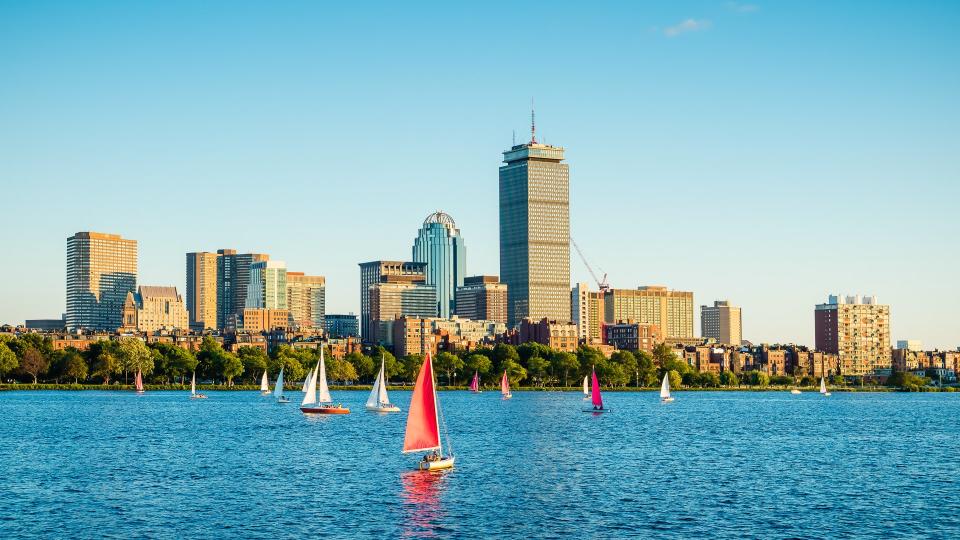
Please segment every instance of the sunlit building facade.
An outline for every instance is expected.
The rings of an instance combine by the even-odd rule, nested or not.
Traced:
[[[437,315],[442,318],[448,318],[454,310],[456,288],[463,285],[466,266],[466,248],[454,221],[448,214],[438,211],[425,219],[412,248],[412,261],[427,264],[425,282],[435,287],[437,298]]]
[[[249,283],[247,287],[247,296],[245,308],[277,310],[287,310],[287,270],[284,261],[260,261],[250,265],[249,276]]]
[[[192,330],[200,332],[205,330],[217,328],[217,294],[218,284],[217,280],[218,254],[209,252],[194,252],[186,254],[186,308],[189,313],[190,321],[189,325]]]
[[[128,294],[136,290],[138,262],[137,241],[123,238],[119,235],[94,232],[79,232],[67,239],[66,294],[66,326],[71,329],[105,330],[114,331],[122,325],[122,311]]]

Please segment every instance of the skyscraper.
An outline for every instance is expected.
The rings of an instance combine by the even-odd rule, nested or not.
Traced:
[[[734,306],[727,300],[715,301],[713,306],[701,306],[701,337],[714,339],[720,343],[740,346],[742,339],[742,321],[741,308]]]
[[[247,294],[245,308],[276,310],[287,310],[287,285],[286,266],[283,261],[258,261],[249,266],[249,281],[246,288]]]
[[[498,276],[474,276],[464,278],[464,285],[456,289],[456,315],[461,318],[475,320],[492,321],[506,324],[507,318],[507,286],[499,281]]]
[[[252,253],[238,254],[236,250],[230,249],[222,249],[217,251],[218,258],[217,265],[217,328],[224,329],[232,316],[241,316],[246,303],[250,267],[252,263],[269,260],[269,255]]]
[[[66,294],[66,326],[72,329],[81,328],[93,330],[116,330],[122,325],[122,311],[128,293],[135,291],[137,278],[137,244],[135,240],[123,239],[120,235],[91,232],[79,232],[67,239]]]
[[[693,293],[688,291],[674,291],[662,286],[643,286],[636,289],[607,289],[604,294],[604,319],[607,324],[631,321],[657,325],[664,338],[693,338]]]
[[[827,303],[815,305],[815,341],[817,350],[838,355],[843,375],[861,375],[870,374],[879,369],[891,368],[890,326],[890,305],[880,305],[874,296],[849,296],[829,295]]]
[[[218,255],[215,253],[203,252],[186,253],[186,305],[189,316],[189,325],[191,330],[198,331],[217,328]]]
[[[325,313],[325,278],[321,276],[308,276],[301,272],[288,272],[286,273],[287,283],[287,305],[290,312],[290,327],[296,329],[323,329]]]
[[[448,214],[438,211],[426,217],[414,243],[412,253],[412,261],[426,263],[426,284],[435,286],[437,298],[437,315],[443,318],[449,318],[454,309],[456,288],[463,285],[466,265],[466,251],[463,240],[452,218]]]
[[[422,283],[425,279],[426,263],[394,261],[373,261],[359,264],[360,269],[361,309],[360,317],[361,333],[363,340],[369,342],[373,339],[370,314],[370,287],[375,284],[380,283],[383,276],[411,276]]]
[[[569,168],[564,160],[564,148],[537,143],[533,127],[531,141],[526,144],[516,145],[502,154],[504,163],[499,170],[500,278],[508,287],[508,327],[515,327],[522,318],[568,321],[570,316]]]

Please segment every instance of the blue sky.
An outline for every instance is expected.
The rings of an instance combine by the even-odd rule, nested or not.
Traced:
[[[954,2],[740,2],[500,3],[142,2],[5,2],[0,3],[0,219],[8,261],[0,267],[0,322],[59,315],[64,309],[65,238],[80,229],[114,232],[140,241],[140,284],[184,284],[184,252],[227,247],[268,253],[294,270],[328,276],[328,312],[359,311],[358,261],[408,257],[417,228],[426,215],[440,208],[455,217],[468,246],[468,273],[498,273],[497,168],[513,132],[528,138],[530,97],[535,98],[540,139],[566,147],[571,171],[571,225],[574,238],[617,288],[657,283],[694,292],[697,305],[726,297],[743,307],[745,339],[813,343],[813,306],[832,292],[875,294],[892,306],[893,339],[915,338],[940,348],[960,345],[958,266],[960,223],[960,5]],[[576,256],[571,263],[574,280],[590,280]]]

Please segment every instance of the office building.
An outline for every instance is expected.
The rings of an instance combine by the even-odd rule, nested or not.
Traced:
[[[369,290],[370,300],[370,335],[364,338],[369,342],[388,344],[392,341],[392,322],[401,317],[409,317],[426,318],[433,317],[436,297],[435,286],[422,283],[422,276],[381,276],[382,281],[371,286]]]
[[[604,321],[608,324],[631,320],[641,323],[658,325],[665,339],[685,339],[694,337],[693,324],[693,293],[685,291],[673,291],[661,286],[643,286],[636,289],[609,289],[604,294]]]
[[[516,344],[535,342],[545,345],[557,351],[574,352],[579,348],[579,339],[577,326],[571,322],[550,320],[545,318],[537,321],[528,318],[521,321],[515,335],[517,337]]]
[[[301,272],[288,272],[286,274],[287,300],[287,307],[290,313],[290,327],[297,330],[314,329],[323,329],[325,312],[325,278],[321,276],[308,276]]]
[[[500,322],[506,324],[507,320],[507,285],[500,282],[497,276],[473,276],[464,278],[463,287],[458,287],[456,291],[455,312],[457,316],[463,319],[480,320]]]
[[[104,330],[113,331],[120,327],[122,322],[122,310],[128,294],[136,289],[137,273],[137,242],[117,235],[94,232],[79,232],[67,239],[66,294],[66,326],[71,329]]]
[[[639,323],[631,321],[609,324],[604,325],[604,343],[615,347],[620,350],[635,351],[644,351],[652,354],[655,346],[663,341],[659,328],[656,324]]]
[[[246,308],[242,311],[241,318],[242,323],[238,330],[249,334],[256,334],[278,330],[284,331],[289,329],[289,321],[290,317],[289,310],[285,309],[251,308]]]
[[[815,305],[815,338],[817,350],[838,355],[844,375],[863,375],[872,374],[879,369],[889,369],[891,365],[890,326],[890,309],[888,305],[880,305],[875,296],[847,296],[829,295],[827,303]]]
[[[189,317],[183,297],[178,293],[176,287],[170,286],[139,286],[136,293],[128,292],[122,310],[122,325],[119,329],[123,331],[155,332],[163,330],[189,329]]]
[[[199,332],[211,329],[217,329],[218,253],[202,252],[186,253],[186,305],[190,318],[190,329]]]
[[[351,314],[326,314],[324,318],[324,328],[329,338],[335,339],[360,336],[359,323],[357,315]]]
[[[249,282],[247,286],[247,295],[245,308],[277,310],[287,310],[287,272],[285,263],[281,261],[268,261],[253,262],[249,269]]]
[[[594,344],[599,343],[603,340],[604,310],[604,293],[600,291],[591,291],[587,283],[579,282],[571,291],[571,319],[577,327],[580,339],[587,344]]]
[[[361,311],[360,316],[361,334],[364,341],[373,342],[370,312],[370,287],[381,282],[381,278],[385,276],[410,276],[415,281],[424,282],[426,278],[426,263],[418,262],[384,261],[374,261],[359,264],[361,277],[360,289]]]
[[[393,336],[391,346],[395,355],[400,356],[431,353],[435,354],[440,350],[452,351],[463,350],[472,350],[483,344],[493,343],[496,337],[507,330],[503,322],[470,320],[453,317],[449,319],[437,318],[400,317],[394,321],[392,328]]]
[[[269,255],[253,253],[238,254],[236,250],[230,249],[217,250],[217,328],[222,329],[226,328],[231,319],[241,318],[246,303],[249,280],[250,268],[253,263],[269,260]]]
[[[742,340],[742,321],[741,308],[731,305],[727,299],[720,301],[715,301],[713,307],[701,305],[701,329],[702,337],[713,339],[722,344],[740,345]]]
[[[426,218],[414,242],[411,260],[427,264],[425,282],[435,287],[437,296],[437,317],[448,318],[454,310],[456,288],[463,285],[466,266],[466,248],[453,219],[447,214],[437,211]]]
[[[918,340],[898,340],[896,348],[905,350],[914,351],[923,351],[923,346],[922,341]]]
[[[534,128],[528,144],[516,145],[502,154],[504,163],[499,170],[499,208],[500,278],[508,286],[508,326],[514,327],[524,318],[566,321],[570,318],[570,245],[569,222],[569,169],[564,160],[564,148],[537,143]]]

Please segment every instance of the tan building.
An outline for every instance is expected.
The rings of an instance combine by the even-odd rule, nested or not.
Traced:
[[[217,329],[217,290],[218,254],[206,252],[194,252],[186,254],[186,304],[190,317],[190,329],[199,332],[211,329]]]
[[[664,338],[693,338],[693,292],[673,291],[661,286],[645,286],[634,289],[610,289],[604,293],[604,321],[609,324],[620,321],[633,320],[637,322],[657,325],[662,331]]]
[[[875,297],[845,296],[830,295],[826,304],[817,304],[815,310],[815,337],[817,350],[838,355],[843,370],[843,375],[862,375],[873,374],[877,369],[891,369],[890,322],[890,309],[888,305],[880,305]]]
[[[79,232],[67,239],[66,292],[66,326],[70,329],[104,330],[113,331],[122,325],[121,313],[128,294],[135,291],[137,278],[137,242],[117,235],[94,232]]]
[[[519,329],[516,335],[518,340],[517,344],[532,342],[544,344],[557,351],[573,352],[579,348],[579,338],[577,326],[569,322],[562,322],[545,319],[535,322],[530,319],[523,319],[520,323]]]
[[[185,330],[189,329],[189,317],[183,297],[178,294],[176,287],[168,286],[139,286],[137,293],[128,293],[126,300],[122,309],[123,323],[120,330],[135,330],[141,332],[155,332],[163,330],[181,329]]]
[[[603,291],[590,291],[587,283],[578,283],[571,291],[571,320],[577,325],[579,338],[585,343],[595,345],[603,341],[605,313],[604,295]]]
[[[283,309],[249,308],[245,308],[243,311],[241,332],[253,334],[275,330],[287,330],[289,327],[289,310]]]
[[[364,337],[365,341],[390,345],[393,337],[392,325],[395,320],[404,317],[430,318],[436,315],[436,295],[434,286],[424,284],[421,276],[392,276],[382,276],[383,281],[369,287],[369,315],[371,322],[367,333]]]
[[[288,272],[286,273],[287,295],[287,306],[290,312],[290,327],[297,330],[312,329],[323,329],[325,312],[325,276],[308,276],[301,272]]]
[[[473,276],[464,278],[464,285],[456,289],[455,297],[456,315],[461,318],[466,319],[501,322],[507,324],[507,285],[500,282],[497,276]]]
[[[379,260],[359,264],[360,271],[361,304],[360,323],[362,340],[367,343],[377,342],[375,334],[376,320],[371,314],[371,287],[381,282],[386,278],[404,278],[411,282],[425,283],[427,263],[396,261],[387,261]],[[427,316],[434,316],[437,314],[433,313]]]
[[[639,323],[630,321],[604,325],[604,344],[611,345],[620,350],[635,351],[639,350],[652,353],[656,345],[663,342],[659,327],[653,324]]]
[[[742,340],[742,321],[741,308],[731,305],[727,299],[720,301],[715,301],[713,306],[701,306],[701,333],[703,338],[711,338],[722,344],[740,345]]]

